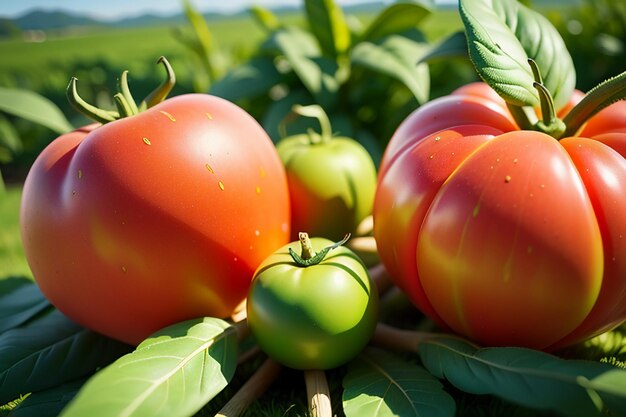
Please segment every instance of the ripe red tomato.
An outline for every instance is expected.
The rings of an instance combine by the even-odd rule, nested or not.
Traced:
[[[286,173],[270,139],[254,119],[234,104],[209,95],[191,94],[169,99],[136,115],[99,126],[93,125],[57,138],[38,157],[26,180],[21,209],[21,229],[26,255],[34,276],[41,289],[54,305],[76,322],[117,339],[136,344],[156,330],[172,323],[200,316],[227,317],[245,297],[255,269],[272,252],[288,242],[290,217]]]
[[[382,160],[374,209],[374,231],[381,258],[396,282],[419,308],[439,324],[487,345],[515,345],[549,349],[573,343],[607,330],[626,320],[626,120],[626,102],[615,103],[591,118],[578,137],[563,138],[559,141],[543,133],[519,130],[502,101],[484,92],[486,85],[474,85],[420,107],[402,123],[391,140]]]

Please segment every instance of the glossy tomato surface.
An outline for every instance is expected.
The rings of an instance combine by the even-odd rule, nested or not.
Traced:
[[[78,323],[115,338],[136,344],[158,329],[181,320],[204,316],[227,317],[245,297],[255,269],[268,255],[288,241],[290,216],[286,176],[280,160],[269,138],[252,117],[230,102],[209,95],[192,94],[172,98],[137,115],[100,126],[93,125],[57,138],[38,157],[26,180],[21,209],[21,229],[26,255],[37,283],[53,304]]]
[[[339,240],[348,233],[353,233],[362,220],[371,214],[373,205],[377,178],[375,165],[366,149],[353,139],[345,137],[334,137],[325,141],[312,142],[309,135],[298,135],[282,139],[276,146],[287,173],[292,212],[292,240],[297,239],[297,232],[307,230],[312,236],[323,237],[333,240]]]
[[[391,140],[382,161],[374,210],[374,231],[381,258],[395,281],[417,306],[440,325],[487,345],[515,345],[543,349],[551,349],[577,342],[609,329],[626,320],[626,192],[626,103],[622,101],[609,106],[591,119],[578,136],[557,140],[543,133],[519,130],[502,100],[489,93],[485,84],[474,84],[422,106],[405,120]]]
[[[356,255],[347,248],[341,246],[330,251],[322,261],[316,265],[302,266],[296,264],[289,253],[289,249],[299,252],[299,242],[293,242],[283,247],[270,256],[260,265],[250,289],[247,303],[248,323],[261,349],[278,362],[295,369],[329,369],[342,365],[357,355],[368,343],[374,331],[378,316],[378,292],[369,275],[367,269]],[[333,244],[329,239],[311,238],[312,248],[317,252]]]

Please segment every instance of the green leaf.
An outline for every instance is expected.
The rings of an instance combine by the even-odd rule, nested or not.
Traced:
[[[428,43],[400,35],[391,35],[377,43],[367,42],[361,42],[353,49],[351,57],[354,65],[360,65],[369,69],[396,79],[403,83],[413,94],[420,104],[428,101],[430,86],[429,70],[427,64],[416,64],[417,59],[428,50]]]
[[[274,31],[278,29],[282,26],[275,14],[270,10],[266,8],[262,7],[258,5],[254,5],[250,7],[250,12],[255,21],[258,23],[261,28],[268,32]]]
[[[87,375],[116,359],[128,350],[128,346],[83,328],[69,320],[56,309],[51,312],[21,327],[9,330],[0,335],[0,404],[17,398],[21,394],[46,389]]]
[[[413,416],[454,417],[456,410],[454,399],[444,391],[441,383],[423,368],[415,364],[402,360],[397,357],[383,351],[374,349],[367,349],[351,363],[343,382],[343,407],[346,417],[369,416],[373,417],[398,416],[408,417]]]
[[[459,58],[468,58],[468,49],[467,40],[464,31],[460,31],[450,35],[435,45],[419,59],[418,63],[432,62],[433,61],[442,59]]]
[[[268,92],[272,87],[281,82],[282,78],[281,74],[277,71],[270,56],[253,58],[249,61],[232,69],[222,78],[214,83],[210,88],[209,93],[226,99],[232,101],[236,101],[245,98],[253,98],[257,96]]]
[[[607,364],[588,361],[565,360],[543,352],[520,348],[479,348],[462,339],[441,337],[425,341],[419,347],[420,356],[425,367],[435,376],[446,379],[459,389],[472,394],[491,394],[529,408],[554,410],[562,415],[588,417],[600,414],[603,404],[617,411],[626,409],[626,372]]]
[[[0,87],[0,112],[2,112],[23,118],[30,121],[44,126],[60,134],[70,132],[73,128],[57,106],[45,97],[27,90],[10,88]]]
[[[19,286],[9,293],[0,295],[0,333],[21,325],[51,305],[38,288],[38,286],[33,283]]]
[[[416,28],[423,19],[432,13],[434,6],[431,0],[413,0],[411,1],[399,2],[390,5],[381,11],[376,17],[368,26],[360,37],[360,41],[373,41],[394,34],[400,33],[412,28]]]
[[[308,22],[311,30],[317,39],[324,55],[334,58],[344,55],[350,47],[351,41],[351,33],[342,10],[333,0],[305,0],[305,8]]]
[[[336,62],[320,55],[319,49],[315,45],[311,35],[297,28],[291,27],[276,32],[273,36],[274,41],[289,63],[291,67],[307,90],[314,96],[318,104],[325,108],[329,108],[336,98],[336,94],[339,88],[339,83],[336,75],[339,69]]]
[[[11,161],[14,155],[18,154],[22,149],[22,144],[18,133],[9,120],[4,115],[0,114],[0,163],[7,163]]]
[[[32,393],[22,401],[9,413],[8,417],[57,417],[62,410],[75,396],[83,384],[85,383],[86,379],[80,379],[42,391]]]
[[[462,20],[465,26],[470,57],[480,76],[510,104],[518,106],[537,106],[539,102],[538,94],[533,86],[534,78],[527,59],[532,58],[537,62],[545,85],[551,93],[557,109],[563,106],[570,97],[575,85],[575,72],[572,60],[559,33],[545,17],[514,0],[460,0],[459,5]]]
[[[90,379],[61,415],[65,417],[134,416],[169,417],[193,415],[225,387],[233,376],[237,359],[237,339],[235,330],[226,322],[212,317],[183,322],[163,329],[141,343],[135,351],[122,357]]]

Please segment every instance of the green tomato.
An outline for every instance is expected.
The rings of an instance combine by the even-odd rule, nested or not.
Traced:
[[[313,238],[309,240],[307,233],[301,233],[300,240],[284,246],[271,255],[259,266],[252,282],[247,301],[248,324],[260,347],[267,355],[288,367],[305,370],[335,368],[347,362],[358,354],[368,343],[375,329],[378,313],[378,292],[361,260],[350,249],[340,246],[347,238],[335,244],[325,238]],[[302,245],[302,255],[298,256],[295,252]]]
[[[323,237],[334,240],[338,240],[348,233],[353,233],[360,222],[367,216],[371,214],[377,181],[375,165],[366,149],[354,140],[346,137],[333,137],[328,119],[321,107],[315,105],[305,107],[297,106],[293,109],[300,114],[318,118],[322,127],[320,135],[314,132],[284,138],[277,145],[278,153],[286,169],[292,210],[292,239],[296,240],[298,231],[305,230],[313,236]]]

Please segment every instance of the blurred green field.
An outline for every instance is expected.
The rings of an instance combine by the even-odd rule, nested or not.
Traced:
[[[0,56],[10,58],[0,60],[0,85],[30,87],[38,91],[45,91],[55,86],[65,86],[72,73],[62,74],[62,70],[68,70],[75,66],[82,67],[90,63],[96,66],[106,63],[106,67],[126,69],[140,77],[148,71],[152,71],[154,60],[163,54],[174,62],[184,59],[187,53],[185,47],[174,37],[174,26],[154,26],[149,27],[109,29],[99,28],[88,31],[73,32],[63,35],[49,35],[44,42],[28,42],[21,40],[8,40],[0,41]],[[219,47],[241,61],[253,51],[256,45],[263,40],[265,33],[251,18],[238,16],[209,22],[209,27],[213,36]],[[440,10],[429,16],[421,27],[432,41],[461,28],[461,23],[456,10]],[[303,24],[303,17],[298,14],[280,15],[281,22],[289,24]],[[188,68],[176,68],[183,85],[188,82]],[[354,16],[364,24],[371,19],[370,15]],[[105,74],[99,74],[98,78],[102,78]]]

